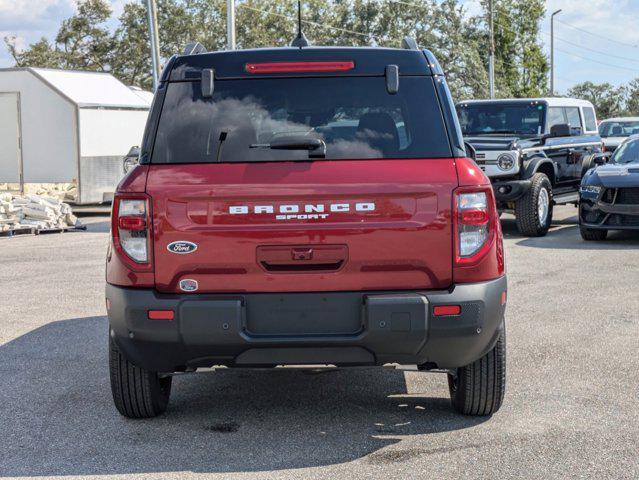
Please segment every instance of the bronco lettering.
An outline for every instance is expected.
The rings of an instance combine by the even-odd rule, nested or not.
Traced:
[[[232,215],[245,215],[250,213],[257,214],[274,214],[276,210],[279,214],[275,216],[276,220],[301,219],[325,219],[330,215],[322,212],[329,211],[335,213],[342,213],[349,212],[353,210],[357,212],[374,212],[376,208],[375,202],[359,202],[352,205],[348,203],[324,204],[307,204],[303,205],[293,204],[287,204],[276,207],[273,205],[257,205],[253,206],[241,205],[229,206],[228,212]],[[297,213],[304,210],[305,214],[299,214]]]

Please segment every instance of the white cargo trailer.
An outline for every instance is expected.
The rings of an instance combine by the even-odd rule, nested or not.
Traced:
[[[73,71],[33,68],[0,69],[0,182],[29,191],[31,187],[44,184],[73,184],[74,202],[78,204],[92,204],[110,201],[115,187],[123,175],[122,159],[133,145],[140,145],[151,102],[148,93],[131,89],[108,73]]]

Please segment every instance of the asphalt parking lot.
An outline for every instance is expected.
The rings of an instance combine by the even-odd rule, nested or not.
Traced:
[[[491,418],[466,418],[451,412],[444,375],[376,369],[329,371],[228,371],[177,377],[168,413],[154,420],[132,421],[120,417],[112,405],[107,372],[107,324],[103,302],[104,260],[108,230],[107,217],[87,217],[88,232],[0,238],[0,477],[111,476],[115,478],[418,478],[639,478],[639,234],[613,233],[605,243],[582,242],[571,206],[556,210],[558,221],[546,238],[529,239],[517,236],[513,219],[504,218],[510,291],[507,316],[508,382],[504,407]]]

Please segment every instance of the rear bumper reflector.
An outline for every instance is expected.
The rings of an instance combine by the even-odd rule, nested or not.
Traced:
[[[174,311],[172,310],[149,310],[148,313],[148,318],[151,320],[173,320],[174,318]]]
[[[442,305],[438,306],[435,306],[432,313],[436,316],[444,316],[461,315],[461,306],[457,305]]]

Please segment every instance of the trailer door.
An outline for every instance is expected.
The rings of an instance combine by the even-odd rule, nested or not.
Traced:
[[[0,183],[21,183],[22,179],[20,137],[20,127],[19,94],[16,92],[0,93]]]

